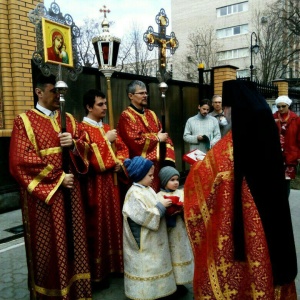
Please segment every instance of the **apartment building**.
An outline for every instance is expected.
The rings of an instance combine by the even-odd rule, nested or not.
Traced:
[[[254,30],[254,13],[257,11],[262,11],[267,5],[271,5],[275,0],[268,1],[254,0],[242,1],[244,0],[199,0],[193,1],[171,0],[172,29],[175,33],[180,45],[173,57],[173,79],[188,80],[188,74],[184,74],[179,66],[182,62],[187,55],[189,49],[187,47],[189,34],[200,28],[206,28],[213,26],[216,37],[219,47],[217,50],[218,58],[218,65],[232,65],[238,67],[238,76],[244,77],[250,75],[251,55],[250,51],[251,41],[251,34]],[[201,63],[201,51],[205,45],[199,45],[199,58]],[[255,65],[256,55],[252,53],[253,64],[255,72]],[[252,38],[253,46],[255,41],[255,37],[253,34]],[[264,22],[263,17],[261,22]]]

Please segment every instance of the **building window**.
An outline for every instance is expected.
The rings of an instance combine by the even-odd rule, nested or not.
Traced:
[[[237,77],[239,78],[250,77],[250,70],[248,69],[238,69],[237,72]]]
[[[237,35],[243,34],[247,34],[248,32],[248,24],[243,24],[245,25],[240,25],[216,30],[217,36],[218,39],[232,36]]]
[[[244,2],[243,2],[226,6],[219,8],[217,8],[217,17],[220,17],[237,13],[241,12],[248,11],[248,1]]]
[[[249,52],[248,48],[239,48],[241,49],[236,49],[224,51],[218,52],[219,61],[220,60],[222,60],[235,59],[249,56]]]

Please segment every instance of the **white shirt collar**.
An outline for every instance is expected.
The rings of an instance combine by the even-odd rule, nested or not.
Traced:
[[[143,188],[147,188],[147,187],[138,183],[134,182],[133,181],[133,185]]]
[[[45,114],[45,115],[50,116],[52,114],[52,111],[44,107],[43,107],[38,103],[37,102],[36,107],[37,109]],[[55,112],[55,111],[53,112],[54,114]]]
[[[90,124],[95,126],[102,127],[103,125],[102,120],[99,122],[97,122],[87,117],[84,117],[83,120],[84,121]]]

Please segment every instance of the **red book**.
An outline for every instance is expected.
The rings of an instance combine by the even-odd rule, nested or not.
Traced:
[[[199,149],[195,149],[183,155],[183,160],[191,165],[200,160],[203,160],[206,154],[200,150]]]
[[[166,208],[166,213],[168,216],[172,216],[173,215],[178,214],[183,211],[183,202],[180,201],[180,197],[172,195],[168,196],[169,195],[164,195],[164,198],[167,199],[171,199],[172,201],[172,205]]]

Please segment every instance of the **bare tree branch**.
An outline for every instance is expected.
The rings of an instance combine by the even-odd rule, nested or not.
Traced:
[[[95,36],[99,36],[101,32],[101,28],[100,24],[95,20],[97,19],[85,19],[83,24],[80,28],[80,36],[78,39],[78,49],[79,57],[83,66],[91,67],[93,66],[97,66],[97,63],[96,56],[92,42],[92,40]]]
[[[184,55],[180,58],[179,70],[189,81],[196,82],[198,81],[198,75],[197,68],[199,63],[204,63],[206,69],[209,69],[213,67],[218,65],[218,56],[217,52],[221,45],[217,39],[215,34],[215,30],[212,26],[208,28],[207,27],[199,28],[193,33],[189,34],[188,41]],[[205,82],[209,82],[209,78],[205,78]]]
[[[287,27],[285,22],[279,21],[279,16],[285,14],[286,12],[281,5],[276,7],[276,9],[270,8],[263,11],[254,11],[254,29],[258,36],[258,40],[260,48],[258,54],[260,59],[257,65],[257,77],[264,82],[269,82],[275,79],[288,77],[291,69],[294,63],[299,57],[299,50],[296,44],[297,38],[293,32]]]
[[[278,15],[279,20],[283,21],[285,25],[291,33],[292,33],[299,36],[300,34],[300,5],[298,0],[287,0],[283,2],[283,1],[278,0],[274,8],[274,11],[277,12],[277,17]]]
[[[121,65],[121,69],[124,70],[125,66],[129,69],[133,70],[134,74],[149,76],[150,74],[149,66],[153,65],[153,60],[156,54],[151,52],[147,49],[147,46],[143,40],[143,32],[139,25],[133,22],[131,29],[128,34],[123,37],[120,47],[120,51],[118,61],[118,65]]]

